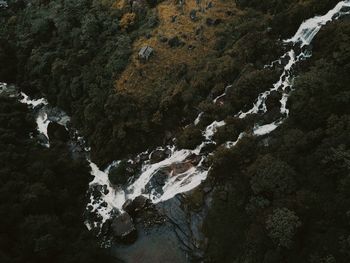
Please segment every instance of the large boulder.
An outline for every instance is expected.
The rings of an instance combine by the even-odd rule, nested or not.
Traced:
[[[150,156],[150,160],[151,164],[156,163],[157,163],[163,160],[167,157],[165,151],[163,150],[156,150],[152,152]]]
[[[124,203],[123,208],[123,210],[133,217],[137,215],[137,213],[147,208],[150,203],[150,200],[143,196],[139,196],[132,200],[128,200]]]
[[[130,177],[133,175],[134,171],[134,169],[131,163],[130,164],[127,160],[123,160],[116,166],[111,168],[108,175],[109,181],[114,185],[125,185]]]
[[[112,223],[111,226],[113,233],[114,237],[120,242],[130,244],[136,241],[137,237],[137,231],[134,225],[133,221],[131,217],[128,213],[124,213],[119,215],[114,218]]]
[[[168,168],[164,168],[159,170],[152,176],[152,177],[150,181],[146,184],[145,188],[146,192],[150,193],[151,192],[153,191],[158,194],[163,194],[163,188],[167,179],[169,175],[170,169]]]

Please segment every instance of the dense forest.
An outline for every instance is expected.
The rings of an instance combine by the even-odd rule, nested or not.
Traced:
[[[212,175],[219,185],[225,185],[230,189],[227,201],[220,200],[218,191],[214,206],[209,215],[206,225],[206,232],[213,238],[209,245],[208,256],[211,262],[350,262],[349,247],[350,228],[349,213],[350,197],[349,193],[350,157],[349,125],[350,115],[349,87],[350,55],[348,45],[350,30],[350,20],[342,20],[326,27],[315,40],[313,48],[313,58],[298,69],[295,89],[289,101],[290,117],[278,130],[265,138],[244,138],[233,151],[221,150],[214,158],[214,168]]]
[[[162,144],[174,137],[179,148],[194,149],[203,139],[201,130],[213,121],[225,119],[227,125],[219,129],[214,137],[218,145],[228,140],[236,140],[240,133],[253,125],[255,115],[243,120],[232,116],[238,112],[249,108],[259,93],[268,89],[278,78],[281,69],[263,67],[279,57],[286,50],[281,40],[292,36],[302,21],[317,14],[323,14],[340,2],[335,0],[258,0],[212,1],[230,4],[224,8],[225,20],[215,26],[206,21],[205,31],[213,30],[213,40],[199,40],[211,47],[204,56],[170,65],[164,75],[153,69],[157,81],[139,83],[140,88],[133,90],[124,88],[118,80],[131,64],[134,50],[133,45],[142,37],[146,39],[156,36],[160,41],[155,48],[163,48],[163,41],[156,28],[163,26],[157,6],[167,1],[143,0],[143,8],[135,10],[129,4],[119,7],[118,0],[8,0],[8,8],[0,7],[0,81],[14,83],[33,97],[45,96],[51,104],[65,110],[72,118],[72,123],[89,141],[92,159],[102,167],[114,160],[127,158],[131,155]],[[287,105],[290,110],[289,118],[274,132],[262,137],[246,136],[233,148],[219,147],[210,158],[211,169],[207,180],[213,185],[212,203],[202,229],[209,241],[203,262],[261,262],[265,263],[296,262],[323,263],[350,262],[350,86],[350,21],[348,16],[326,25],[319,33],[312,44],[312,57],[295,68],[294,90]],[[28,135],[36,130],[33,117],[25,106],[12,99],[0,97],[0,104],[0,215],[0,262],[111,262],[108,251],[101,249],[97,240],[83,225],[87,189],[90,178],[88,164],[85,159],[72,156],[65,142],[54,138],[50,150],[41,146]],[[220,105],[212,103],[213,98],[222,93],[227,85],[231,85]],[[267,107],[273,109],[279,106],[279,96],[267,101]],[[192,124],[199,112],[204,113],[198,126]],[[170,47],[173,52],[184,47]],[[272,116],[267,115],[263,117],[268,122]],[[117,177],[126,176],[118,171]],[[187,38],[179,34],[185,43]],[[126,178],[114,178],[118,182]]]
[[[129,91],[115,93],[113,89],[114,83],[128,63],[132,52],[131,45],[138,37],[152,33],[152,29],[156,29],[159,22],[153,5],[148,3],[142,10],[137,12],[137,19],[127,31],[123,30],[120,25],[124,14],[131,11],[128,5],[121,9],[113,8],[114,0],[96,1],[89,0],[69,1],[35,1],[13,0],[8,2],[9,8],[1,11],[1,59],[6,66],[1,68],[0,74],[2,81],[16,82],[25,90],[33,94],[40,92],[46,96],[53,105],[58,105],[72,116],[75,124],[88,139],[93,150],[94,159],[104,164],[133,152],[137,152],[162,143],[169,132],[174,133],[174,127],[193,121],[199,108],[208,111],[206,103],[208,96],[222,91],[224,86],[236,80],[238,76],[244,74],[248,80],[243,82],[225,112],[208,114],[208,121],[233,112],[252,102],[260,90],[250,86],[250,81],[266,82],[270,84],[271,74],[265,74],[261,69],[264,64],[276,59],[278,47],[277,38],[291,35],[303,20],[316,14],[324,12],[333,6],[337,1],[306,1],[302,3],[295,1],[264,1],[260,2],[238,1],[238,7],[247,9],[241,16],[228,16],[227,23],[221,23],[214,30],[218,31],[212,51],[191,71],[186,63],[174,64],[164,79],[160,78],[159,83],[153,81],[151,90],[140,94]],[[270,27],[273,31],[265,30]],[[186,89],[189,84],[192,88]]]
[[[65,143],[53,137],[53,143],[51,149],[44,148],[34,139],[28,138],[31,132],[35,133],[35,126],[33,118],[26,106],[8,98],[0,97],[0,121],[1,125],[0,148],[0,180],[1,184],[0,191],[0,223],[1,227],[0,234],[0,262],[7,262],[95,262],[101,260],[109,262],[109,258],[106,252],[99,248],[96,238],[88,232],[83,223],[84,219],[83,214],[85,209],[87,184],[91,180],[87,163],[83,158],[73,159],[68,148]]]

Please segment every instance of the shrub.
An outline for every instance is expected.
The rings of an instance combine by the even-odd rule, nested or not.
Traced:
[[[136,13],[127,13],[122,16],[122,17],[119,24],[122,30],[128,31],[129,30],[135,25],[136,21]]]
[[[197,146],[203,141],[203,137],[200,129],[192,125],[188,127],[184,129],[184,130],[177,138],[177,146],[184,149],[193,149]]]
[[[251,188],[255,194],[259,194],[270,193],[276,196],[280,196],[292,193],[296,187],[295,180],[295,171],[288,164],[284,162],[274,158],[270,155],[265,155],[257,160],[252,167],[254,176],[250,180]]]
[[[292,241],[297,229],[301,226],[301,223],[298,216],[296,216],[294,212],[286,208],[277,208],[273,212],[268,218],[266,222],[266,228],[270,237],[277,245],[282,247],[289,248],[292,246]]]

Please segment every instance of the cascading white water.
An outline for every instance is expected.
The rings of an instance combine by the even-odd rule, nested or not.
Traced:
[[[165,159],[157,163],[151,164],[146,161],[142,166],[140,175],[134,182],[127,186],[118,190],[110,191],[102,198],[108,203],[109,211],[116,209],[120,211],[123,204],[127,199],[133,199],[139,195],[143,195],[149,198],[154,203],[165,201],[173,197],[177,194],[191,190],[198,186],[206,178],[210,168],[203,167],[203,161],[206,157],[206,155],[201,156],[201,160],[196,166],[191,166],[184,172],[179,174],[175,174],[171,171],[163,187],[161,192],[153,191],[147,192],[145,188],[155,174],[164,168],[168,168],[175,164],[185,163],[189,156],[196,155],[201,155],[201,150],[206,145],[210,143],[215,143],[212,138],[218,128],[226,125],[225,121],[215,121],[207,126],[203,133],[205,141],[194,150],[181,149],[175,151],[174,147],[166,146],[171,150],[171,154]],[[292,91],[293,79],[292,69],[297,63],[310,57],[311,53],[302,48],[308,46],[324,24],[350,13],[350,11],[343,11],[345,8],[350,7],[350,0],[340,2],[324,16],[317,16],[303,22],[295,35],[291,38],[284,41],[285,43],[297,46],[300,51],[296,52],[294,48],[291,49],[269,66],[279,63],[281,66],[283,60],[288,60],[278,81],[268,90],[260,94],[257,99],[252,108],[246,112],[239,112],[236,116],[240,118],[244,118],[250,114],[262,114],[267,112],[266,101],[272,91],[277,91],[282,93],[280,112],[283,116],[269,124],[261,125],[256,124],[251,133],[257,136],[265,135],[275,130],[288,117],[289,111],[286,106],[290,92]],[[110,187],[108,179],[108,168],[104,173],[94,167],[92,174],[97,177],[102,176],[104,178],[101,184],[106,184]],[[226,147],[233,147],[248,133],[242,132],[234,143],[230,141],[225,143]],[[213,104],[226,95],[226,89],[225,92],[213,100]],[[199,123],[203,113],[200,113],[194,122],[195,126]],[[104,207],[101,214],[104,219],[106,219],[106,208]],[[99,208],[95,206],[94,210],[99,213]],[[92,185],[96,183],[94,179]]]
[[[124,202],[128,199],[133,199],[140,195],[146,196],[154,203],[165,201],[180,193],[183,193],[191,190],[198,186],[207,177],[210,167],[205,166],[205,160],[209,154],[202,154],[201,151],[207,144],[216,144],[212,139],[218,128],[226,125],[225,121],[215,121],[204,129],[202,133],[205,140],[193,150],[185,149],[176,149],[172,144],[161,149],[168,150],[169,153],[167,157],[161,161],[154,163],[150,163],[150,157],[142,163],[140,173],[135,180],[122,187],[115,187],[109,182],[108,175],[111,168],[119,165],[120,161],[115,161],[102,172],[97,165],[89,160],[91,170],[91,174],[94,178],[90,185],[91,188],[98,188],[100,192],[100,197],[96,199],[91,192],[88,211],[99,216],[100,220],[97,222],[85,222],[89,229],[102,226],[105,221],[115,212],[121,212]],[[310,57],[311,53],[305,51],[304,47],[309,45],[322,26],[331,21],[339,18],[344,15],[350,14],[350,10],[343,10],[350,7],[350,0],[340,2],[324,16],[317,16],[303,22],[294,36],[283,42],[299,47],[296,49],[292,48],[277,60],[265,67],[271,67],[277,64],[282,65],[282,61],[288,60],[278,81],[268,90],[260,94],[250,110],[246,112],[240,112],[236,114],[237,117],[244,118],[250,114],[262,114],[267,112],[266,101],[272,91],[277,91],[282,93],[280,112],[283,116],[269,124],[259,126],[258,122],[250,132],[244,132],[240,134],[236,141],[227,141],[224,145],[229,148],[233,147],[245,136],[250,133],[257,136],[265,135],[275,130],[288,116],[287,101],[293,85],[293,77],[292,70],[295,64]],[[37,118],[38,130],[48,138],[47,129],[49,120],[45,107],[47,103],[46,99],[34,100],[30,100],[23,92],[18,99],[33,109],[42,106],[43,110],[39,111]],[[150,189],[146,189],[151,180],[157,173],[164,171],[168,174],[161,189],[162,190]],[[227,90],[212,101],[215,103],[225,96]],[[203,113],[200,113],[194,122],[195,126],[199,123]],[[199,160],[193,161],[194,156],[199,156]],[[66,126],[67,120],[59,123]],[[181,169],[176,168],[180,163]],[[0,83],[0,92],[3,84]]]
[[[50,148],[50,143],[48,133],[48,128],[49,124],[53,121],[63,126],[68,130],[67,124],[69,123],[70,119],[66,113],[61,110],[55,109],[50,106],[48,102],[45,98],[36,99],[32,99],[27,95],[23,92],[19,92],[14,86],[9,87],[6,83],[0,83],[0,93],[5,92],[10,90],[8,96],[17,98],[19,102],[27,105],[30,109],[34,111],[37,128],[38,133],[44,135],[45,138],[39,142],[44,146]],[[58,114],[61,116],[54,116]]]
[[[321,28],[330,21],[335,20],[345,15],[350,14],[350,10],[344,11],[343,10],[350,7],[350,0],[339,2],[335,7],[326,14],[322,16],[317,16],[307,20],[302,23],[296,33],[293,37],[284,41],[284,43],[299,46],[298,50],[300,50],[298,54],[293,48],[287,52],[278,60],[273,62],[270,66],[277,63],[281,64],[284,59],[288,58],[288,62],[284,67],[283,71],[279,79],[270,90],[261,93],[251,109],[246,112],[240,112],[236,115],[240,118],[245,118],[248,114],[264,113],[267,111],[266,104],[266,100],[272,91],[281,91],[282,93],[280,112],[284,117],[269,124],[266,124],[262,126],[256,125],[253,131],[254,135],[264,135],[270,133],[283,123],[284,119],[288,117],[289,111],[286,106],[290,92],[285,91],[288,87],[292,92],[294,77],[291,70],[292,70],[293,66],[299,62],[311,57],[311,53],[308,51],[303,51],[303,47],[310,45],[312,41]]]
[[[333,20],[335,20],[345,15],[349,14],[349,10],[343,11],[346,8],[350,7],[350,0],[340,2],[332,9],[326,14],[322,16],[318,16],[309,19],[303,22],[296,33],[293,37],[284,41],[286,43],[298,43],[302,47],[310,45],[312,41],[321,28],[327,23]]]

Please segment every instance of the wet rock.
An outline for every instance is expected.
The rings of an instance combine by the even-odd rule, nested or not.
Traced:
[[[156,150],[152,152],[150,158],[150,162],[151,164],[160,162],[161,161],[165,159],[166,158],[166,154],[165,154],[164,150]]]
[[[164,170],[161,170],[157,172],[154,176],[153,181],[157,186],[161,186],[163,187],[165,183],[165,181],[168,176],[168,171]]]
[[[48,113],[48,118],[51,122],[55,122],[63,126],[69,125],[70,121],[70,117],[64,112],[60,109],[56,107],[55,108],[49,109],[48,110],[47,115]]]
[[[168,147],[165,151],[165,153],[168,157],[169,156],[171,155],[171,151]]]
[[[137,232],[132,219],[130,215],[126,212],[122,214],[117,216],[113,220],[111,227],[114,237],[120,242],[130,244],[135,242],[137,238]]]
[[[168,176],[168,173],[165,171],[160,171],[154,175],[154,181],[153,179],[154,185],[155,185],[159,187],[163,187],[165,185],[165,181]]]
[[[91,212],[93,210],[93,206],[92,205],[88,205],[86,208],[87,212]]]
[[[342,7],[342,12],[345,13],[350,12],[350,6],[346,6],[348,5]]]
[[[135,171],[133,165],[125,160],[122,160],[118,165],[111,168],[108,174],[109,181],[114,185],[125,185],[130,177],[134,174]]]
[[[131,199],[127,199],[129,200],[125,200],[127,201],[123,204],[122,209],[129,214],[132,214],[133,210],[132,203],[133,201]]]
[[[51,140],[58,140],[63,142],[67,142],[69,139],[69,133],[65,128],[65,127],[59,124],[52,122],[50,122],[48,126],[48,135]]]
[[[292,91],[292,87],[291,86],[287,86],[287,88],[286,86],[284,92],[286,93],[290,93]]]
[[[43,134],[41,133],[39,134],[38,134],[36,138],[38,142],[39,143],[43,145],[47,145],[49,142],[48,138]]]
[[[195,166],[201,161],[202,157],[198,155],[194,154],[192,154],[185,160],[188,161],[194,166]]]
[[[101,219],[100,219],[98,214],[93,212],[92,211],[93,207],[91,206],[89,206],[84,212],[85,224],[87,224],[88,225],[90,229],[92,229],[96,231],[98,231],[98,229],[94,227],[95,223],[97,223],[101,222]],[[95,234],[98,235],[98,232]]]
[[[165,184],[165,182],[168,177],[169,171],[165,169],[164,169],[156,172],[151,179],[147,184],[145,187],[146,191],[148,192],[155,191],[156,193],[163,194],[163,187]]]
[[[107,187],[107,185],[103,185],[102,190],[102,191],[106,196],[109,192],[109,191]]]
[[[94,200],[98,200],[100,197],[101,199],[103,186],[99,185],[95,185],[91,187],[90,187],[89,191],[90,191],[92,196]]]
[[[136,197],[133,201],[133,205],[135,209],[136,213],[137,212],[147,207],[147,206],[150,202],[151,201],[147,198],[143,196],[140,196]]]
[[[151,202],[150,201],[150,200],[143,196],[139,196],[132,200],[127,200],[123,205],[123,210],[133,217],[134,217],[138,214],[137,213],[147,208]]]
[[[0,85],[0,96],[4,96],[5,97],[14,95],[18,93],[18,92],[15,86],[11,85]]]
[[[201,230],[203,225],[204,219],[207,213],[203,211],[197,212],[193,211],[190,204],[188,203],[189,199],[183,195],[178,195],[173,198],[164,202],[159,203],[155,206],[164,214],[166,214],[168,220],[173,226],[178,239],[181,243],[180,247],[185,251],[189,252],[190,262],[202,262],[203,257],[203,253],[206,245],[205,238]],[[201,206],[202,208],[205,206]]]
[[[193,167],[193,166],[190,161],[186,161],[186,162],[179,163],[175,163],[170,166],[172,171],[172,175],[175,176],[179,174],[181,174],[189,170],[189,169]]]
[[[180,38],[176,36],[172,38],[168,41],[168,43],[171,48],[179,47],[185,44],[179,39]]]
[[[138,156],[139,161],[138,159],[137,162],[143,162],[148,160],[149,156],[149,154],[147,153],[143,153]]]
[[[175,227],[175,231],[178,238],[181,242],[186,250],[191,250],[195,248],[191,242],[191,237],[190,239],[191,231],[188,222],[187,214],[186,213],[182,207],[182,198],[179,196],[176,197],[171,199],[165,202],[161,203],[158,204],[159,209],[162,213],[167,215],[168,219]]]

